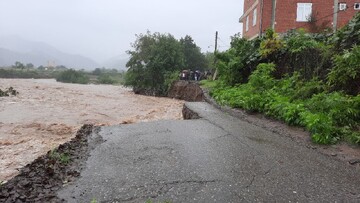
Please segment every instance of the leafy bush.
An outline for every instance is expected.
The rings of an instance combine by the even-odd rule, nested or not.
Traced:
[[[60,73],[59,74],[56,78],[56,80],[60,82],[71,83],[87,84],[89,82],[89,78],[85,73],[81,71],[78,71],[71,69],[64,71]]]
[[[345,53],[334,57],[335,66],[332,69],[328,75],[328,84],[336,90],[343,90],[348,93],[355,95],[360,93],[360,45],[354,47],[349,51],[345,51]]]
[[[98,78],[97,79],[98,83],[103,84],[113,84],[117,83],[117,80],[109,74],[100,74]]]
[[[232,39],[231,44],[231,48],[225,52],[216,54],[217,62],[217,67],[219,71],[219,79],[228,85],[232,86],[239,83],[246,83],[248,80],[248,78],[259,62],[260,60],[260,55],[258,51],[260,44],[259,38],[251,41],[242,38],[236,34]]]
[[[353,19],[344,27],[336,32],[334,36],[329,40],[329,43],[334,45],[334,48],[335,52],[342,52],[351,48],[356,45],[360,45],[360,13],[357,13]]]
[[[280,38],[277,33],[273,32],[275,31],[271,29],[267,29],[269,30],[266,30],[266,34],[264,39],[261,42],[259,51],[261,56],[265,58],[270,57],[277,54],[280,50],[284,48],[284,43]]]
[[[249,111],[261,112],[269,116],[283,121],[290,125],[293,125],[305,127],[312,135],[312,140],[317,143],[324,144],[331,144],[343,139],[348,140],[354,143],[360,143],[360,135],[358,130],[360,125],[360,95],[356,96],[350,96],[340,92],[325,92],[323,83],[315,78],[310,81],[301,80],[298,73],[281,79],[276,79],[272,76],[272,72],[277,68],[272,64],[259,64],[256,69],[249,78],[249,83],[239,85],[232,87],[216,86],[212,88],[210,94],[222,105],[227,105],[236,108],[242,108]]]
[[[309,34],[301,30],[293,30],[280,37],[271,30],[267,31],[265,37],[250,41],[234,37],[230,50],[217,55],[220,74],[220,85],[212,87],[210,94],[217,100],[219,104],[263,113],[269,116],[283,121],[291,125],[296,125],[304,127],[312,134],[312,140],[317,143],[326,144],[331,144],[341,140],[345,140],[355,143],[360,144],[360,32],[360,14],[357,14],[349,24],[332,36],[328,34]],[[264,62],[268,64],[260,64]]]

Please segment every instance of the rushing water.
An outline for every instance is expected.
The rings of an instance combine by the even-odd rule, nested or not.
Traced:
[[[0,181],[8,180],[17,174],[17,169],[29,163],[39,156],[59,145],[71,139],[74,135],[77,129],[83,124],[90,123],[98,125],[112,125],[151,121],[163,119],[182,119],[181,110],[183,105],[183,101],[173,99],[142,96],[133,94],[129,89],[121,86],[103,85],[84,85],[59,83],[52,79],[0,79],[0,89],[4,89],[12,86],[20,93],[18,96],[6,97],[0,97]]]

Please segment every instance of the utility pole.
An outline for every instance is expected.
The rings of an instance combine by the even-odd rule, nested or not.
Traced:
[[[213,80],[215,80],[217,76],[218,72],[218,69],[216,67],[216,59],[217,47],[218,35],[218,31],[216,31],[215,36],[215,41],[214,56],[214,63],[216,70],[215,68],[215,72],[213,76]]]
[[[339,5],[338,0],[334,0],[334,7],[333,5],[334,9],[333,22],[333,32],[335,33],[337,29],[337,23],[338,19],[337,21],[338,17]]]
[[[218,52],[217,51],[217,47],[218,35],[218,31],[216,31],[215,36],[215,48],[214,53]]]

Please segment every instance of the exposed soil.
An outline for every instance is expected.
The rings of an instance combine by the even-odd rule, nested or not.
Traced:
[[[204,101],[204,95],[202,90],[197,83],[198,82],[192,81],[178,80],[180,81],[177,81],[173,82],[168,93],[168,97],[172,98],[181,99],[187,101],[193,102],[194,101]]]
[[[18,170],[38,157],[45,154],[50,150],[70,140],[74,137],[76,132],[83,124],[104,125],[113,125],[126,123],[143,122],[164,119],[182,119],[181,111],[184,102],[176,99],[151,97],[139,95],[135,95],[130,89],[119,86],[105,85],[87,85],[59,83],[52,79],[0,79],[0,89],[4,89],[11,86],[19,92],[17,96],[4,97],[0,97],[0,182],[8,180],[18,174]]]
[[[62,202],[62,200],[56,197],[56,193],[60,188],[69,183],[79,176],[81,171],[85,165],[84,164],[89,155],[90,151],[98,144],[102,142],[101,137],[97,135],[97,127],[87,124],[82,127],[71,141],[61,145],[57,148],[38,158],[30,164],[27,165],[20,170],[20,174],[4,184],[0,186],[0,202]]]

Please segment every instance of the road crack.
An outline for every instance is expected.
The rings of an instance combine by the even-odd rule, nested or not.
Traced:
[[[252,177],[248,185],[247,184],[245,188],[248,189],[249,189],[249,186],[250,188],[255,180],[256,175],[254,175],[256,174],[252,175]]]

